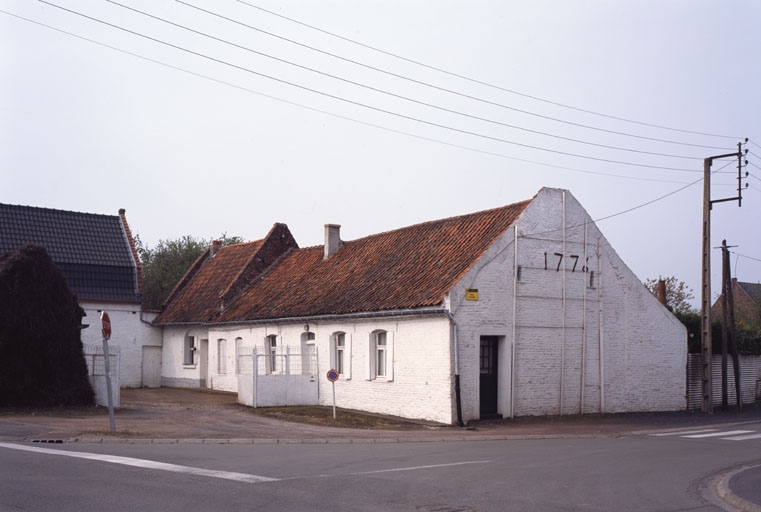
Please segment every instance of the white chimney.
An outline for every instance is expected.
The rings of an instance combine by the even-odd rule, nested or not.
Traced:
[[[341,245],[340,234],[340,225],[332,224],[325,224],[324,260],[327,260],[331,256],[337,252]]]

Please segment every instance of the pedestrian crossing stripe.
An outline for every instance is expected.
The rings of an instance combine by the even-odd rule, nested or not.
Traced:
[[[717,429],[703,429],[699,430],[693,430],[685,431],[669,432],[650,434],[657,437],[662,436],[678,436],[692,434],[696,434],[710,432],[715,432]]]
[[[751,430],[736,430],[732,431],[728,431],[708,433],[700,434],[688,435],[682,436],[686,438],[697,439],[712,437],[730,436],[741,434],[746,434],[756,432]]]
[[[761,434],[752,434],[750,435],[745,435],[737,436],[722,438],[720,439],[727,440],[740,441],[744,440],[757,439],[761,439]]]

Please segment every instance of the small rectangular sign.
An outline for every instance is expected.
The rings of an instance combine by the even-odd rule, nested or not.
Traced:
[[[466,297],[465,295],[466,300],[471,301],[478,301],[479,299],[479,294],[478,289],[466,289]]]

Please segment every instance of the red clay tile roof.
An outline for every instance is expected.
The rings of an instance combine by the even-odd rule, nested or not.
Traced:
[[[268,267],[289,250],[298,247],[289,230],[284,224],[276,224],[264,240],[219,247],[214,257],[210,259],[210,250],[205,251],[193,265],[170,295],[165,308],[155,320],[156,324],[189,323],[199,323],[211,321],[216,317],[223,306],[236,299],[245,288]]]
[[[343,242],[339,250],[327,260],[323,262],[323,246],[292,250],[279,263],[268,270],[217,318],[220,322],[231,322],[405,309],[435,306],[441,303],[445,295],[464,275],[496,240],[514,223],[531,201],[524,201],[503,207],[467,215],[429,222],[352,241]]]

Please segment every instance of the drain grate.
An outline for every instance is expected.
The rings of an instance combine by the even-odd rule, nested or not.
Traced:
[[[64,439],[34,439],[30,442],[35,443],[45,443],[60,444],[64,443]]]

